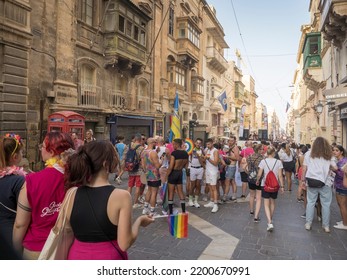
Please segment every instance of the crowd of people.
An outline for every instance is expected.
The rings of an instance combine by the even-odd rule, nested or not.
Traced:
[[[331,144],[323,137],[317,137],[312,145],[297,145],[293,143],[273,143],[246,141],[245,147],[238,146],[236,137],[232,136],[227,142],[196,138],[193,150],[188,154],[184,139],[174,139],[171,144],[162,137],[147,137],[139,133],[134,136],[130,144],[124,144],[124,136],[119,136],[115,146],[109,141],[97,141],[93,136],[93,132],[88,130],[84,141],[78,139],[75,133],[71,135],[59,132],[48,132],[39,148],[46,167],[40,171],[27,174],[18,165],[22,158],[23,145],[19,135],[7,134],[0,139],[0,257],[4,259],[18,258],[29,259],[38,259],[50,231],[55,224],[66,193],[77,185],[77,191],[72,196],[71,205],[66,206],[67,219],[71,225],[75,238],[68,255],[68,259],[127,259],[127,251],[137,238],[140,227],[145,227],[152,223],[160,210],[169,215],[175,214],[175,195],[178,195],[182,213],[187,211],[185,206],[199,208],[203,205],[215,214],[224,203],[246,198],[249,192],[249,212],[255,223],[260,222],[260,211],[263,202],[268,232],[274,231],[274,214],[278,193],[291,192],[294,178],[298,179],[297,201],[305,204],[306,211],[301,217],[306,219],[305,230],[311,230],[315,210],[325,232],[330,233],[330,208],[334,192],[342,220],[333,227],[337,229],[347,230],[347,160],[345,149],[341,145]],[[118,189],[110,183],[111,174],[116,174],[113,179],[117,184],[121,184],[124,172],[128,173],[127,190]],[[274,174],[279,188],[274,191],[266,191],[269,174]],[[237,197],[237,176],[239,171],[241,180],[241,197]],[[142,208],[142,214],[133,222],[133,210]],[[163,197],[158,194],[166,189]]]
[[[126,251],[136,240],[140,227],[150,225],[154,220],[151,216],[143,215],[132,222],[132,199],[128,191],[114,188],[109,182],[109,174],[115,172],[119,165],[119,159],[115,148],[110,141],[97,141],[93,139],[84,143],[76,150],[73,140],[69,134],[58,132],[48,132],[39,148],[45,165],[44,170],[27,174],[17,165],[22,156],[23,145],[19,135],[8,134],[0,139],[0,183],[1,187],[0,196],[0,259],[38,259],[49,234],[55,224],[66,193],[72,186],[78,186],[77,190],[72,197],[72,202],[67,209],[67,219],[70,223],[75,237],[68,255],[68,259],[127,259]]]
[[[136,193],[133,208],[140,208],[144,206],[143,214],[150,213],[147,209],[148,202],[141,203],[141,199],[146,187],[146,180],[140,180],[141,174],[147,174],[147,181],[149,170],[156,170],[157,174],[167,174],[161,178],[160,188],[167,182],[169,187],[168,208],[168,214],[173,213],[173,198],[176,191],[179,198],[182,213],[186,211],[186,199],[189,207],[201,208],[201,201],[206,202],[203,206],[211,209],[212,213],[218,212],[220,206],[228,201],[234,201],[245,198],[249,189],[249,212],[254,218],[255,224],[260,221],[259,213],[263,201],[267,224],[267,231],[274,230],[273,217],[277,195],[285,191],[292,192],[294,179],[298,181],[297,202],[304,202],[305,212],[301,217],[306,219],[305,229],[310,230],[315,210],[325,232],[330,232],[330,209],[332,194],[336,192],[336,199],[341,213],[342,221],[337,223],[334,228],[347,230],[347,160],[344,149],[341,145],[329,144],[327,140],[321,137],[317,137],[313,144],[298,145],[294,143],[275,143],[246,141],[244,147],[237,146],[237,138],[233,136],[226,142],[207,139],[204,147],[203,140],[199,138],[195,139],[194,148],[190,155],[186,152],[185,142],[181,139],[176,139],[171,143],[164,144],[163,137],[149,138],[151,145],[146,145],[146,137],[141,134],[141,140],[137,141],[137,145],[142,145],[145,156],[149,150],[152,156],[152,162],[147,157],[137,175],[139,184],[134,184],[132,179],[128,181],[128,189],[131,194],[131,188],[136,187]],[[270,171],[274,172],[278,181],[279,188],[278,192],[268,192],[264,190],[265,180]],[[241,182],[241,196],[237,199],[237,177],[239,171]],[[152,195],[151,213],[156,216],[154,198]],[[146,198],[154,191],[151,186],[146,193]],[[313,180],[318,180],[322,183],[318,186],[314,185]],[[132,140],[140,139],[140,134]],[[139,159],[142,153],[139,149]],[[156,202],[161,200],[157,197]],[[155,190],[156,195],[159,190]]]

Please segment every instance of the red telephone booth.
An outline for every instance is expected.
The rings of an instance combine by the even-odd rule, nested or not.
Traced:
[[[48,132],[54,131],[58,131],[71,134],[71,133],[75,132],[78,136],[79,139],[83,139],[84,135],[85,125],[85,117],[75,112],[71,111],[59,111],[61,112],[56,112],[48,116]]]

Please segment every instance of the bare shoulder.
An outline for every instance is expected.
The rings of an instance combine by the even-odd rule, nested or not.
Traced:
[[[111,197],[111,199],[114,200],[121,201],[130,200],[131,198],[131,196],[129,192],[125,190],[121,189],[116,189],[112,192]]]

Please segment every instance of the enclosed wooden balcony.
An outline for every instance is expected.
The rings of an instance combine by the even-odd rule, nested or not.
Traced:
[[[341,47],[342,41],[343,43],[346,38],[347,6],[347,2],[344,0],[321,0],[320,3],[321,18],[321,22],[320,29],[325,39],[326,40],[333,43],[336,47]]]

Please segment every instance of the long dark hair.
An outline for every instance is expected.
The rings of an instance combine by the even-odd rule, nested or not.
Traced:
[[[107,168],[108,172],[112,173],[118,165],[116,151],[114,147],[111,142],[107,140],[108,141],[93,141],[80,147],[76,153],[69,157],[66,165],[65,174],[65,183],[68,188],[74,186],[84,185],[89,183],[96,174],[98,174],[101,169],[105,167]]]

